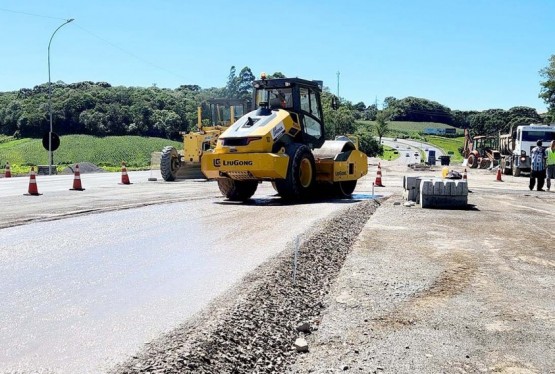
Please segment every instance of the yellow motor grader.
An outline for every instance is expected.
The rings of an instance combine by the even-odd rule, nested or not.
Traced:
[[[160,158],[160,169],[162,177],[166,181],[174,181],[178,179],[205,178],[200,168],[200,161],[204,152],[215,147],[218,137],[238,118],[246,112],[247,101],[238,99],[211,99],[206,102],[210,113],[210,126],[203,126],[203,115],[201,105],[197,109],[197,129],[189,132],[179,132],[183,137],[183,150],[178,151],[172,146],[167,146],[162,150]]]
[[[358,179],[367,174],[367,156],[356,148],[354,143],[347,138],[336,140],[325,140],[324,122],[320,96],[321,88],[318,81],[312,81],[296,78],[266,79],[264,74],[261,79],[253,82],[254,105],[258,108],[246,114],[240,118],[218,137],[216,148],[204,154],[201,161],[201,169],[208,179],[216,179],[220,190],[225,197],[232,201],[246,201],[255,193],[258,183],[269,180],[282,198],[296,200],[308,198],[323,191],[331,192],[340,197],[348,197],[353,193]]]

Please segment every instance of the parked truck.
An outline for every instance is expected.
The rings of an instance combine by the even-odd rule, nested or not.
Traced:
[[[529,173],[531,167],[530,152],[535,147],[538,140],[542,140],[545,146],[549,146],[550,141],[555,140],[555,124],[547,125],[535,124],[529,125],[521,125],[516,127],[516,129],[511,128],[508,134],[499,134],[499,148],[501,155],[499,166],[505,175],[520,176],[521,172]]]

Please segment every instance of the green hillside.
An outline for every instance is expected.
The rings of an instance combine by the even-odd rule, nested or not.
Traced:
[[[60,137],[60,148],[54,152],[54,163],[61,167],[76,163],[89,162],[99,166],[108,168],[119,167],[122,161],[126,162],[127,166],[132,169],[149,168],[152,151],[161,151],[164,146],[172,145],[178,149],[182,149],[182,143],[166,139],[135,136],[124,136],[96,137],[88,135],[69,135]],[[6,139],[0,142],[0,165],[4,166],[8,161],[15,173],[28,171],[30,166],[39,165],[48,165],[48,152],[43,148],[41,139],[21,139],[17,140]]]

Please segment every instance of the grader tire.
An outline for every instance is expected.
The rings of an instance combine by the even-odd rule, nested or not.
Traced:
[[[315,183],[316,175],[316,169],[314,157],[311,151],[306,145],[294,143],[287,146],[286,153],[289,157],[289,164],[286,179],[277,179],[275,182],[275,187],[282,198],[289,200],[301,200],[311,197]]]
[[[229,178],[221,178],[217,180],[219,188],[221,192],[228,200],[233,201],[245,201],[250,199],[254,194],[258,186],[258,182],[249,180],[245,181],[240,181]]]
[[[179,158],[179,154],[175,148],[170,145],[162,149],[162,153],[160,156],[160,172],[162,176],[166,182],[171,182],[175,180],[177,176],[177,172],[181,163]]]
[[[357,180],[352,180],[354,181],[348,181],[336,182],[333,184],[334,190],[335,195],[340,198],[350,198],[355,189],[357,184]]]

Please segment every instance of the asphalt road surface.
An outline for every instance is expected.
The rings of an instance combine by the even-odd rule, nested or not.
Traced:
[[[269,184],[263,184],[253,203],[249,205],[226,203],[218,195],[215,183],[189,181],[180,183],[144,182],[149,172],[130,174],[136,185],[119,187],[114,181],[116,174],[92,174],[84,176],[85,192],[69,192],[67,188],[72,176],[40,177],[38,184],[44,195],[36,197],[21,196],[20,188],[27,178],[15,178],[1,181],[3,195],[0,201],[18,198],[22,203],[19,211],[37,209],[47,212],[50,206],[58,209],[60,203],[88,205],[78,200],[91,200],[99,213],[37,222],[2,229],[0,248],[0,298],[3,302],[0,319],[0,371],[32,371],[51,370],[58,373],[93,372],[103,371],[137,351],[142,345],[186,320],[264,261],[280,252],[298,236],[322,219],[341,208],[343,204],[334,202],[294,205],[282,205]],[[113,206],[134,198],[138,201],[153,199],[160,204],[132,209],[110,211]],[[168,204],[160,200],[165,191]],[[171,202],[176,198],[185,199],[181,202]]]

